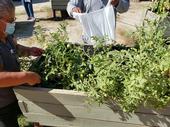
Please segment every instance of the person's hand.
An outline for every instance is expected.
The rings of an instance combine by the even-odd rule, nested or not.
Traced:
[[[39,84],[41,82],[41,78],[37,73],[33,72],[25,72],[25,76],[26,82],[27,84],[32,86],[36,84]]]
[[[31,47],[30,49],[29,47],[29,55],[32,56],[41,56],[44,51],[43,49],[35,47]]]
[[[112,0],[111,3],[113,6],[117,6],[119,2],[119,0]]]
[[[72,10],[72,12],[81,13],[81,9],[78,7],[74,7]]]

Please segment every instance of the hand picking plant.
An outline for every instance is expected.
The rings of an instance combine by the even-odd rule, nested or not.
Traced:
[[[79,45],[75,45],[67,42],[68,39],[66,29],[66,24],[61,24],[56,33],[52,33],[49,42],[43,42],[44,43],[46,43],[46,48],[44,53],[42,57],[38,60],[34,61],[30,69],[33,71],[38,72],[41,76],[43,81],[41,85],[42,87],[59,88],[70,89],[71,86],[72,88],[72,84],[76,82],[82,82],[85,77],[86,79],[87,74],[90,73],[90,69],[88,65],[88,56],[83,52],[83,48]],[[43,35],[43,34],[37,36],[40,37],[40,39],[41,43],[42,43],[42,39],[41,38]]]

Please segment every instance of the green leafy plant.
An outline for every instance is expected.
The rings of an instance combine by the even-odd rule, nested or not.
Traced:
[[[83,47],[81,45],[77,45],[73,44],[67,42],[68,39],[66,29],[66,24],[64,23],[65,24],[61,24],[56,33],[51,33],[51,37],[49,41],[43,41],[46,40],[41,38],[44,38],[43,33],[42,33],[37,36],[39,40],[42,44],[46,43],[46,48],[44,53],[42,57],[35,61],[33,63],[29,70],[37,72],[41,75],[43,81],[41,85],[43,87],[58,88],[71,89],[73,83],[78,83],[83,81],[83,79],[87,77],[91,70],[90,71],[90,67],[88,64],[88,55],[83,51]]]
[[[170,56],[170,52],[169,45],[165,44],[165,40],[163,36],[164,31],[162,27],[161,29],[157,20],[153,22],[148,22],[148,27],[144,27],[138,28],[137,32],[135,33],[136,47],[125,50],[118,51],[116,50],[107,52],[106,54],[100,54],[94,55],[91,59],[91,63],[94,67],[94,74],[90,75],[88,81],[84,82],[86,87],[87,92],[91,98],[101,103],[106,102],[109,100],[114,100],[123,110],[127,112],[131,112],[135,110],[140,106],[144,104],[144,106],[150,106],[154,108],[161,108],[169,104],[170,100],[170,81],[169,76],[166,74],[170,67],[170,62],[169,58]]]
[[[170,13],[170,0],[154,0],[153,3],[152,7],[152,11],[157,13],[158,14],[166,13],[166,12]]]
[[[140,105],[149,106],[156,108],[162,108],[168,105],[170,101],[170,80],[169,76],[170,66],[170,46],[164,42],[167,40],[163,37],[165,28],[160,27],[159,23],[163,21],[161,19],[153,21],[148,21],[146,26],[139,27],[134,34],[134,39],[136,42],[136,47],[129,48],[119,45],[116,46],[112,45],[109,46],[103,45],[103,39],[95,39],[99,45],[95,47],[88,46],[85,50],[83,46],[79,45],[71,44],[67,42],[68,37],[67,36],[66,27],[61,25],[61,26],[56,33],[52,33],[50,39],[47,43],[45,40],[46,46],[45,51],[43,55],[40,59],[33,62],[30,69],[39,73],[42,77],[43,81],[41,87],[72,89],[80,91],[85,91],[93,101],[96,101],[100,103],[104,103],[111,100],[121,107],[123,111],[132,112],[136,110]],[[43,41],[40,37],[41,42]]]

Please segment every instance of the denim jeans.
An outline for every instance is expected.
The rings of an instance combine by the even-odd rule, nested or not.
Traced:
[[[31,2],[25,2],[25,0],[22,0],[22,2],[25,8],[26,12],[29,18],[30,17],[34,17],[34,13],[33,9],[32,0],[29,1]]]

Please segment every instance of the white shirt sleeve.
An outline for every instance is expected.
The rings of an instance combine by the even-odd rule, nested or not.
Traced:
[[[75,7],[80,7],[81,11],[83,9],[81,8],[83,4],[83,0],[69,0],[68,4],[67,5],[67,10],[68,14],[72,17],[72,9]]]

